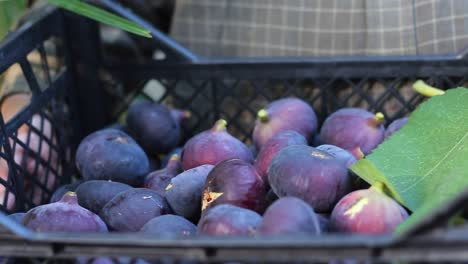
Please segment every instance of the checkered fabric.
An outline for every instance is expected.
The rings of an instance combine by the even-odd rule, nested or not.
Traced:
[[[174,38],[198,54],[208,56],[305,56],[372,55],[430,54],[438,54],[459,52],[468,45],[468,0],[463,0],[177,0],[171,33]]]

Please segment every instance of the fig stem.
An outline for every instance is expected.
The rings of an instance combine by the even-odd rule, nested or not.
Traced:
[[[257,116],[261,122],[268,122],[269,118],[268,117],[268,112],[264,109],[260,109],[257,114]]]
[[[191,116],[191,112],[187,110],[183,112],[184,116],[184,119],[189,119]]]
[[[214,130],[215,131],[224,131],[226,130],[227,122],[226,120],[222,119],[218,120],[215,124],[213,128]]]
[[[438,95],[442,95],[446,92],[445,91],[429,85],[423,81],[421,80],[417,80],[412,86],[414,90],[420,94],[428,97],[432,97]]]
[[[179,160],[180,159],[178,154],[172,154],[170,158],[170,161]]]
[[[378,111],[375,115],[375,119],[377,120],[378,124],[380,124],[384,122],[385,121],[385,117],[383,113],[379,112]]]
[[[365,155],[362,151],[360,147],[357,147],[350,151],[351,153],[352,154],[353,154],[355,158],[359,160],[360,159],[364,158],[365,156]]]

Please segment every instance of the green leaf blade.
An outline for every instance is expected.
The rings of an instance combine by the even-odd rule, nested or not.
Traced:
[[[409,219],[399,226],[398,233],[408,230],[435,209],[453,198],[468,186],[468,89],[462,87],[448,90],[444,95],[436,96],[421,104],[411,115],[407,124],[399,131],[382,144],[371,154],[351,167],[353,171],[371,184],[376,181],[382,181],[392,190],[391,194],[398,201],[414,212]]]
[[[111,13],[89,4],[82,2],[78,0],[48,0],[48,2],[58,6],[69,11],[74,12],[81,15],[105,24],[112,26],[117,27],[128,32],[144,37],[151,38],[150,31],[137,24],[133,22],[115,15]]]

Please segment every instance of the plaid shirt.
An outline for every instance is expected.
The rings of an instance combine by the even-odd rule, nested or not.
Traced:
[[[304,56],[371,55],[388,55],[446,53],[461,52],[468,44],[468,1],[464,0],[176,0],[176,4],[171,33],[175,39],[198,54],[208,56]]]

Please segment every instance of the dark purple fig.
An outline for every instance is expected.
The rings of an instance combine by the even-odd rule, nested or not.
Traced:
[[[155,155],[168,152],[179,144],[181,132],[178,120],[174,119],[169,109],[161,104],[149,101],[143,101],[131,105],[128,111],[127,122],[128,127],[131,133],[143,148],[150,154]]]
[[[143,226],[140,232],[157,235],[155,237],[188,237],[196,235],[197,227],[192,223],[184,218],[180,216],[175,215],[167,214],[152,219]]]
[[[198,224],[198,234],[202,235],[217,236],[250,236],[254,235],[256,229],[263,218],[257,213],[247,209],[227,204],[219,205],[212,208],[203,215]]]
[[[341,162],[325,152],[318,150],[315,148],[303,145],[293,145],[282,149],[277,154],[273,159],[267,172],[271,188],[279,197],[290,196],[294,196],[300,198],[310,204],[315,211],[319,213],[325,213],[331,211],[337,201],[351,190],[351,183],[346,166]]]
[[[320,234],[321,232],[319,220],[313,209],[305,202],[295,197],[282,197],[273,203],[265,212],[261,223],[257,229],[259,235],[285,235],[308,234]]]
[[[385,138],[387,138],[399,130],[407,123],[409,119],[407,117],[403,117],[395,120],[389,125],[385,131]]]
[[[383,125],[384,117],[382,113],[373,114],[363,109],[355,108],[343,108],[333,113],[327,118],[322,126],[320,133],[320,137],[324,144],[329,144],[337,146],[346,150],[350,151],[359,147],[366,156],[368,154],[384,140],[384,127]]]
[[[393,232],[397,226],[403,222],[408,216],[408,212],[395,201],[384,193],[381,184],[376,184],[368,189],[355,191],[347,195],[340,200],[333,210],[330,220],[330,227],[333,231],[347,233],[374,234],[388,234]]]
[[[116,196],[103,207],[100,213],[101,218],[106,222],[110,230],[128,232],[137,232],[151,219],[158,216],[170,213],[169,207],[165,199],[156,192],[149,189],[141,188],[134,188],[120,193]]]
[[[257,172],[254,166],[240,159],[231,159],[222,162],[215,166],[209,174],[206,180],[203,193],[202,208],[203,211],[214,206],[222,204],[229,204],[252,210],[261,214],[265,208],[265,202],[266,188],[264,182]]]
[[[20,213],[15,213],[8,215],[9,218],[17,222],[18,223],[22,223],[23,220],[25,215],[27,214],[23,212],[18,212]]]
[[[180,124],[187,120],[191,117],[191,115],[190,111],[177,109],[171,109],[170,111],[172,118]]]
[[[222,161],[229,159],[236,158],[244,160],[249,163],[253,163],[253,155],[246,145],[229,134],[226,130],[227,121],[221,119],[209,130],[203,132],[193,137],[185,144],[182,158],[183,168],[186,170],[203,165],[209,164],[210,165],[215,165]]]
[[[184,217],[195,222],[199,219],[200,216],[203,190],[207,176],[215,166],[211,165],[203,165],[183,172],[171,180],[169,185],[166,188],[165,196],[167,201],[174,213]]]
[[[113,129],[105,129],[93,133],[84,138],[81,142],[76,153],[76,165],[84,180],[109,180],[126,183],[135,186],[140,186],[143,182],[144,177],[149,171],[149,161],[143,149],[128,135],[121,131]]]
[[[83,182],[82,180],[78,180],[74,182],[69,184],[63,185],[55,190],[53,194],[50,199],[50,203],[53,203],[58,201],[62,198],[65,193],[70,192],[68,191],[74,192],[79,185]]]
[[[354,164],[357,160],[355,156],[350,152],[339,147],[332,145],[324,144],[326,145],[321,145],[316,147],[316,149],[323,151],[329,154],[338,160],[344,163],[346,167],[349,167]],[[363,158],[363,157],[364,156],[360,157]]]
[[[286,130],[293,130],[298,132],[304,136],[307,141],[312,140],[318,126],[316,114],[315,113],[311,106],[301,99],[295,98],[284,98],[272,102],[264,109],[259,110],[252,137],[255,144],[259,149],[273,136],[279,132]]]
[[[166,155],[164,157],[161,162],[161,166],[162,168],[166,167],[169,161],[174,154],[177,154],[180,158],[182,155],[183,148],[181,147],[179,147],[172,150]]]
[[[165,195],[165,189],[169,184],[172,178],[182,172],[180,157],[176,154],[174,154],[169,161],[166,167],[163,169],[151,172],[145,178],[144,187],[152,190],[158,193],[163,196]]]
[[[286,130],[278,133],[272,137],[263,145],[258,154],[255,162],[255,166],[259,174],[263,179],[268,184],[267,170],[274,156],[282,149],[288,146],[293,145],[307,145],[307,141],[304,136],[295,131],[291,130]]]
[[[255,145],[248,145],[248,147],[250,150],[254,158],[257,156],[258,152],[259,151]]]
[[[60,201],[54,203],[38,206],[28,211],[24,217],[22,223],[27,227],[36,232],[106,232],[108,231],[106,226],[99,216],[78,205],[76,194],[72,192],[69,192],[64,195]]]
[[[93,180],[91,181],[87,181],[79,185],[76,189],[76,193],[79,204],[83,207],[97,214],[99,213],[104,206],[118,194],[125,191],[132,189],[132,187],[126,184],[117,182],[98,180]]]

